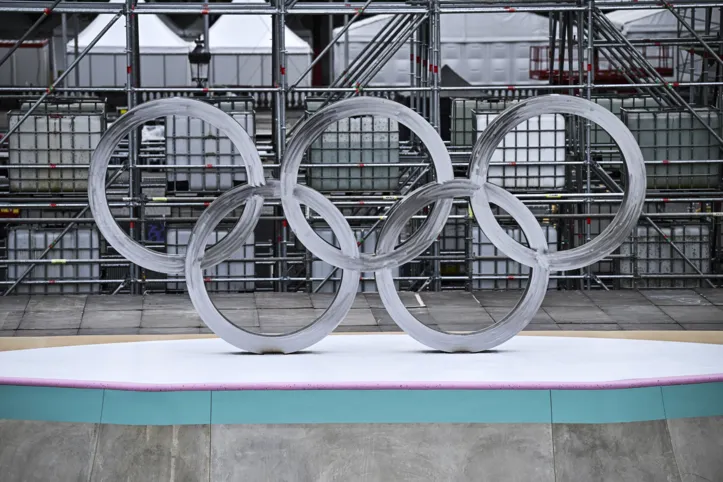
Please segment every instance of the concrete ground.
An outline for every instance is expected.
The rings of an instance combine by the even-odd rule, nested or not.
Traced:
[[[0,297],[0,336],[124,335],[183,334],[211,333],[195,311],[189,298],[183,295],[152,294],[144,296],[69,295]],[[695,290],[557,291],[548,292],[542,307],[527,329],[535,331],[550,330],[723,330],[723,289]],[[260,292],[256,293],[211,295],[216,305],[233,323],[250,330],[269,333],[287,332],[305,325],[321,314],[333,299],[333,295],[319,294]],[[426,324],[447,331],[472,331],[502,318],[521,297],[520,291],[485,291],[469,292],[451,291],[447,292],[402,293],[401,297],[410,311]],[[388,315],[376,293],[359,294],[352,309],[337,331],[358,332],[400,331]]]
[[[723,416],[606,424],[353,424],[224,425],[138,426],[0,420],[0,460],[4,482],[28,482],[54,480],[116,480],[153,481],[165,480],[212,481],[394,481],[503,481],[578,482],[582,481],[651,482],[664,481],[677,482],[720,481],[723,465],[720,451],[723,446]]]

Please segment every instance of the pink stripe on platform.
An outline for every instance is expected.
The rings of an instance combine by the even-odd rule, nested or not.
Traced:
[[[717,374],[591,382],[401,382],[291,382],[269,383],[189,383],[149,384],[130,382],[111,382],[82,380],[0,377],[0,385],[88,389],[101,389],[156,392],[179,391],[204,391],[321,390],[553,390],[602,390],[668,386],[723,382],[723,373]]]

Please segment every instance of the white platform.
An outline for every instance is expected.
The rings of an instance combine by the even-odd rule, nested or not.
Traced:
[[[431,352],[407,335],[340,335],[328,337],[306,352],[290,355],[254,355],[240,352],[220,339],[205,339],[122,343],[22,350],[0,353],[0,384],[35,384],[63,386],[118,388],[145,390],[197,389],[382,388],[552,388],[559,387],[602,388],[627,387],[723,380],[723,346],[691,343],[610,339],[518,336],[493,352],[477,354],[447,354]]]

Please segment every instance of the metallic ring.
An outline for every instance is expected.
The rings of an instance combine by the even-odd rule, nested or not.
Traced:
[[[635,224],[642,211],[645,189],[645,170],[640,150],[630,132],[612,113],[589,101],[574,97],[554,95],[524,101],[502,113],[490,124],[475,145],[470,163],[469,179],[454,179],[449,154],[435,130],[421,117],[408,108],[393,102],[376,98],[353,98],[333,104],[312,116],[290,142],[281,172],[281,180],[265,183],[260,159],[249,137],[231,117],[208,104],[188,99],[165,99],[144,104],[128,112],[105,133],[93,156],[89,176],[90,207],[102,233],[117,250],[133,262],[150,269],[171,274],[184,272],[190,298],[204,322],[223,339],[241,349],[259,353],[275,352],[288,353],[309,347],[331,333],[346,315],[354,302],[361,271],[374,271],[382,301],[395,322],[412,337],[430,347],[447,352],[487,350],[507,341],[527,325],[542,304],[551,272],[578,268],[600,260],[619,246]],[[245,161],[249,183],[224,193],[202,213],[192,232],[185,257],[165,255],[148,250],[125,235],[112,218],[105,196],[104,182],[112,151],[123,136],[144,122],[161,116],[174,114],[197,117],[217,127],[230,137]],[[520,123],[530,118],[549,113],[562,113],[579,115],[597,123],[613,137],[623,153],[627,167],[627,187],[620,210],[611,225],[591,243],[568,251],[549,253],[545,237],[533,214],[516,197],[487,181],[487,172],[492,154],[504,137]],[[422,186],[407,196],[391,210],[380,234],[375,255],[361,255],[350,226],[336,206],[320,193],[297,183],[298,170],[305,150],[330,125],[347,116],[378,115],[393,119],[408,127],[425,143],[436,168],[437,182]],[[280,198],[289,224],[297,237],[319,258],[343,270],[341,287],[330,307],[313,323],[302,329],[283,335],[254,334],[234,325],[215,308],[205,288],[202,270],[226,259],[242,246],[258,221],[264,200],[269,197]],[[504,319],[484,329],[468,334],[444,333],[425,326],[404,307],[394,286],[391,270],[415,258],[431,245],[444,228],[455,197],[469,197],[478,226],[499,250],[533,270],[523,297]],[[339,241],[341,249],[331,246],[314,232],[301,211],[301,203],[318,213],[327,221]],[[497,204],[516,220],[529,243],[529,248],[511,240],[495,219],[489,203]],[[222,219],[244,202],[246,206],[238,223],[224,239],[204,253],[210,235]],[[412,215],[433,202],[434,206],[427,220],[405,243],[395,246],[403,228]]]
[[[343,269],[340,288],[331,304],[322,315],[309,325],[295,332],[279,335],[270,335],[253,333],[236,326],[222,315],[213,304],[205,288],[203,273],[201,265],[204,250],[210,235],[221,220],[245,201],[253,197],[266,198],[279,198],[281,191],[279,181],[270,180],[264,187],[241,186],[228,191],[215,200],[202,214],[193,229],[187,249],[185,261],[186,282],[192,303],[204,322],[221,338],[238,348],[256,353],[288,353],[302,350],[316,343],[331,333],[345,317],[353,304],[358,287],[360,272]],[[301,201],[324,217],[339,241],[344,256],[355,257],[359,252],[353,232],[343,216],[328,199],[315,190],[299,185],[295,190]]]
[[[435,130],[425,119],[409,108],[393,101],[372,97],[358,97],[344,100],[332,104],[317,112],[300,128],[287,147],[281,171],[281,200],[287,222],[301,242],[315,255],[322,260],[334,266],[362,271],[371,271],[387,267],[399,266],[401,259],[412,259],[423,252],[442,230],[453,205],[451,199],[444,199],[435,205],[428,217],[427,222],[402,245],[397,249],[381,255],[362,254],[356,258],[348,258],[338,249],[322,240],[307,222],[301,208],[301,204],[295,196],[299,169],[304,153],[310,146],[328,127],[342,119],[355,116],[368,115],[378,115],[394,120],[410,129],[424,143],[433,161],[438,182],[453,180],[453,171],[450,157],[444,143]]]
[[[469,169],[469,179],[482,187],[470,200],[475,217],[489,239],[497,248],[512,259],[531,267],[538,254],[532,249],[522,246],[507,235],[496,220],[490,205],[487,176],[490,162],[494,152],[507,134],[516,128],[520,123],[537,116],[558,113],[578,115],[596,123],[607,132],[618,145],[626,166],[626,188],[618,213],[606,228],[593,241],[572,249],[551,253],[547,256],[551,271],[567,271],[590,265],[606,257],[621,245],[634,228],[643,209],[646,187],[646,172],[642,153],[633,135],[621,120],[601,106],[585,99],[562,95],[549,95],[525,100],[504,111],[489,124],[474,146]]]
[[[261,160],[253,142],[237,121],[219,109],[201,101],[185,98],[172,98],[152,101],[140,105],[130,110],[116,121],[103,135],[92,156],[88,176],[88,187],[89,205],[98,227],[103,236],[119,253],[132,262],[151,270],[168,274],[183,274],[184,255],[170,255],[153,251],[139,244],[125,233],[115,221],[108,205],[105,189],[107,171],[113,152],[120,141],[135,128],[150,120],[169,115],[180,115],[198,118],[218,129],[228,137],[239,152],[245,165],[249,185],[256,186],[265,184]],[[255,198],[247,207],[233,232],[211,248],[205,257],[204,267],[211,267],[221,262],[242,246],[244,239],[237,230],[241,230],[259,216],[262,206]]]
[[[541,255],[531,266],[531,275],[522,298],[502,320],[490,326],[471,333],[457,334],[443,332],[430,328],[414,317],[403,304],[394,285],[391,268],[375,271],[375,276],[380,296],[387,311],[395,322],[409,335],[424,345],[444,352],[479,352],[493,348],[513,337],[528,325],[541,306],[547,289],[550,272],[546,259],[547,243],[544,234],[535,217],[524,204],[511,194],[496,186],[488,185],[490,200],[502,208],[517,221],[530,246]],[[481,188],[468,180],[456,180],[443,183],[425,185],[404,199],[397,210],[391,215],[378,239],[377,252],[388,252],[394,248],[394,244],[407,220],[409,213],[416,213],[425,206],[440,199],[474,195]]]

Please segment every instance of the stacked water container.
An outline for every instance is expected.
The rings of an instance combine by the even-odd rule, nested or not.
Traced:
[[[20,124],[8,141],[8,165],[21,167],[8,169],[9,186],[10,192],[33,194],[42,204],[44,195],[49,205],[56,204],[60,195],[83,196],[87,190],[88,168],[92,154],[106,128],[104,104],[100,102],[75,100],[71,102],[48,102],[37,107],[27,119],[20,123],[33,104],[24,102],[18,111],[9,112],[9,129]],[[15,290],[19,293],[94,293],[100,291],[101,268],[98,263],[68,263],[72,259],[95,260],[101,259],[101,241],[97,229],[90,224],[77,224],[64,234],[65,223],[44,222],[40,225],[26,224],[10,228],[7,233],[8,281],[16,281],[31,265],[12,262],[39,258],[46,249],[51,248],[43,258],[52,264],[42,263],[34,267]],[[49,208],[24,210],[20,213],[25,217],[52,219],[73,217],[76,213]]]
[[[313,188],[323,192],[394,193],[399,189],[400,168],[388,165],[399,163],[400,152],[398,123],[385,117],[373,116],[362,116],[340,120],[325,130],[323,134],[312,144],[308,154],[310,163],[317,165],[330,164],[349,164],[349,167],[314,167],[307,169],[307,183]],[[333,271],[333,267],[319,260],[311,262],[311,276],[315,279],[319,278],[324,279]],[[374,253],[378,230],[369,233],[359,249],[365,253]],[[325,100],[311,98],[306,100],[306,115],[310,116],[324,105]],[[336,243],[335,236],[327,226],[319,226],[314,229],[323,239],[332,244]],[[327,281],[320,287],[319,292],[335,292],[338,287],[338,282]],[[376,291],[376,283],[372,281],[362,281],[359,287],[359,291]],[[359,240],[364,238],[369,228],[353,227],[355,236]],[[319,289],[320,281],[312,282],[313,290]],[[373,273],[362,273],[362,277],[373,277]],[[394,276],[399,276],[399,269],[394,269]],[[335,278],[339,278],[340,272],[336,272]],[[375,164],[388,164],[385,166],[375,166]]]
[[[167,116],[165,124],[167,164],[175,167],[167,170],[166,177],[169,192],[178,197],[185,197],[191,202],[210,193],[221,193],[247,181],[243,160],[229,139],[216,128],[198,119],[178,116]],[[255,277],[255,237],[252,233],[241,248],[228,259],[204,273],[206,277],[223,279],[207,283],[207,290],[226,292],[253,291],[254,283],[240,280]],[[192,229],[192,224],[172,222],[181,217],[198,218],[205,207],[178,206],[170,208],[170,221],[163,227],[168,254],[184,254]],[[248,97],[224,97],[210,102],[235,119],[255,142],[255,118],[253,100]],[[209,240],[209,246],[219,242],[231,229],[221,225]],[[185,283],[179,282],[166,285],[170,291],[185,291]],[[177,166],[207,166],[204,168],[178,168]]]
[[[521,123],[516,129],[507,134],[492,156],[491,162],[504,164],[491,166],[488,171],[488,181],[511,192],[553,192],[565,190],[566,131],[565,116],[558,114],[545,114]],[[529,275],[529,268],[510,260],[493,245],[476,224],[472,230],[472,256],[476,258],[472,264],[472,276],[488,276],[494,279],[475,279],[472,286],[476,289],[520,289],[527,283],[517,277]],[[481,135],[489,124],[507,107],[515,102],[487,102],[477,102],[477,108],[474,112],[473,123],[477,136]],[[558,244],[558,235],[556,226],[544,221],[542,227],[550,251],[556,251]],[[502,226],[512,240],[525,244],[525,237],[518,226]],[[557,287],[553,279],[548,287]],[[545,161],[545,165],[538,164]],[[540,211],[533,208],[533,212]]]

